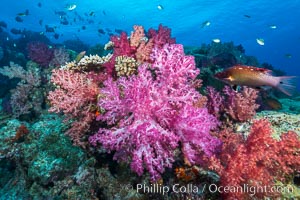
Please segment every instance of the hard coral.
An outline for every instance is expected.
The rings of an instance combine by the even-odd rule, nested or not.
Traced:
[[[100,72],[106,73],[103,71],[106,71],[104,65],[107,62],[111,59],[113,55],[112,54],[108,54],[105,56],[100,57],[100,56],[96,54],[97,55],[91,55],[82,57],[79,61],[73,60],[75,61],[65,63],[65,65],[61,66],[61,69],[67,70],[71,70],[79,72],[92,72],[90,71],[96,72]]]
[[[125,56],[117,56],[115,62],[116,60],[115,69],[117,73],[117,76],[129,76],[133,74],[137,73],[137,69],[138,65],[136,60],[134,58]]]
[[[146,167],[149,172],[153,181],[158,180],[166,167],[171,167],[174,160],[173,152],[179,144],[179,140],[185,146],[190,146],[189,151],[185,152],[192,163],[200,162],[197,156],[203,153],[209,156],[214,152],[220,141],[210,136],[209,131],[216,126],[217,122],[207,111],[207,109],[193,107],[193,103],[199,100],[202,96],[193,88],[192,80],[195,79],[199,72],[196,68],[193,58],[184,54],[182,45],[170,45],[166,44],[162,49],[156,49],[151,57],[156,61],[151,65],[145,64],[138,67],[138,75],[134,75],[127,78],[122,77],[115,81],[109,79],[104,82],[104,88],[100,89],[103,97],[99,99],[98,106],[106,111],[97,118],[108,123],[112,128],[100,129],[99,132],[90,138],[90,142],[95,146],[99,141],[109,151],[116,151],[114,158],[120,161],[130,159],[131,161],[131,169],[141,175]]]

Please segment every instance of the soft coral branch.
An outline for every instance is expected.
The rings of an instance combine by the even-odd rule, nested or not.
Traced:
[[[27,71],[21,66],[12,62],[10,62],[10,66],[5,66],[2,68],[0,68],[0,74],[2,74],[9,77],[10,79],[17,78],[21,79],[16,88],[11,90],[11,97],[10,102],[12,109],[12,110],[14,117],[18,117],[24,114],[28,114],[33,110],[37,112],[38,113],[40,106],[39,104],[38,106],[39,101],[37,101],[34,94],[41,88],[39,88],[41,81],[41,77],[38,70],[37,71],[33,70],[27,70]]]
[[[70,135],[74,143],[81,146],[86,144],[81,140],[84,135],[89,129],[91,121],[95,119],[95,115],[91,114],[91,107],[96,104],[96,99],[98,92],[98,88],[96,84],[85,74],[61,69],[57,69],[52,72],[51,82],[55,84],[56,88],[54,91],[50,91],[48,97],[51,103],[51,107],[49,111],[58,113],[62,112],[67,115],[67,118],[70,119],[75,120],[72,125],[72,128],[67,131],[67,134]]]
[[[256,102],[258,95],[258,91],[254,89],[245,86],[238,92],[234,91],[233,89],[228,86],[225,86],[221,93],[216,91],[214,88],[210,87],[207,88],[207,98],[208,96],[207,106],[210,113],[219,118],[221,116],[225,114],[227,116],[233,121],[243,122],[248,120],[252,118],[256,114],[256,110],[257,110],[259,106]]]

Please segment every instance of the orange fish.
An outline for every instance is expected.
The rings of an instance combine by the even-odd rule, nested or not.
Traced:
[[[259,68],[251,66],[241,65],[236,65],[214,75],[218,79],[228,84],[235,86],[239,85],[243,86],[247,86],[257,88],[263,87],[267,86],[275,88],[279,90],[289,96],[292,96],[296,90],[295,81],[297,77],[295,76],[281,76],[277,77],[272,75],[272,71],[268,69],[263,68]]]
[[[102,114],[97,110],[95,113],[95,116],[97,117]]]

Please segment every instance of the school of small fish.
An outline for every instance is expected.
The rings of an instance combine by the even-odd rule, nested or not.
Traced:
[[[44,26],[44,20],[40,19],[38,22],[41,27],[44,27],[44,31],[40,31],[40,35],[47,33],[52,33],[54,39],[60,39],[58,38],[64,34],[59,33],[59,28],[62,26],[66,26],[75,24],[80,22],[85,24],[80,26],[77,30],[77,32],[84,31],[88,29],[87,24],[95,24],[95,20],[94,17],[101,14],[105,17],[107,14],[106,10],[102,10],[102,13],[98,13],[92,10],[88,12],[84,13],[84,17],[82,16],[76,11],[78,7],[76,3],[69,3],[65,4],[64,8],[60,10],[54,10],[54,14],[58,17],[60,25],[46,24]],[[30,15],[29,9],[25,9],[24,11],[17,13],[15,17],[15,21],[19,23],[23,23],[26,17]],[[97,32],[100,37],[106,34],[110,36],[113,35],[113,31],[107,28],[98,28]],[[26,29],[15,28],[11,28],[10,31],[13,34],[17,35],[21,35]],[[212,26],[212,22],[210,20],[206,20],[201,23],[200,27],[203,29]],[[256,43],[261,46],[265,46],[265,39],[261,37],[256,38]],[[7,28],[6,22],[0,20],[0,33],[3,28]],[[213,38],[210,40],[214,43],[220,43],[222,38]],[[274,30],[278,28],[276,24],[269,24],[268,28]],[[162,4],[157,4],[157,8],[160,12],[165,9]],[[252,20],[252,15],[247,14],[242,15],[248,20]],[[292,58],[292,54],[286,53],[284,56],[287,58]],[[43,6],[42,2],[38,2],[37,5],[38,8],[42,8]],[[119,29],[115,29],[114,32],[120,34],[123,30]],[[101,27],[101,21],[96,25]]]

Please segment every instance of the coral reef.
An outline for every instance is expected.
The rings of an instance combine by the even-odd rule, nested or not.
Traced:
[[[151,28],[146,32],[143,26],[134,25],[131,34],[115,29],[119,35],[112,35],[110,31],[110,40],[106,45],[98,44],[90,48],[79,40],[67,41],[63,45],[51,43],[38,33],[22,32],[33,40],[35,35],[39,42],[29,42],[27,38],[14,39],[5,34],[1,35],[4,42],[2,47],[3,55],[0,82],[1,86],[0,103],[0,199],[261,199],[265,198],[297,199],[299,195],[300,159],[299,98],[281,99],[279,94],[259,91],[243,86],[236,91],[211,77],[216,72],[237,63],[273,69],[268,63],[260,65],[254,57],[245,55],[245,49],[240,45],[236,46],[232,43],[213,43],[199,47],[184,48],[171,37],[171,29],[160,24],[157,30]],[[273,192],[266,190],[253,193],[251,189],[245,192],[224,192],[228,186],[239,188],[253,188],[257,191],[263,187],[287,187],[294,190]],[[220,189],[214,193],[208,191],[207,187],[212,185]],[[154,191],[169,188],[168,192]],[[29,57],[25,57],[27,47]]]
[[[115,170],[116,163],[111,163],[111,160],[102,155],[100,164],[97,164],[96,160],[81,149],[72,145],[72,143],[64,133],[67,127],[63,121],[65,120],[56,114],[51,114],[47,113],[42,115],[37,122],[31,123],[21,122],[16,119],[9,119],[0,127],[0,169],[1,173],[0,180],[0,190],[1,198],[14,199],[42,199],[46,198],[75,199],[109,199],[113,197],[125,199],[135,198],[136,199],[145,199],[147,195],[138,193],[136,189],[128,187],[134,182],[141,182],[129,170],[126,166],[120,166]],[[23,140],[14,141],[17,132],[21,126],[26,126],[30,132],[23,136]],[[146,181],[144,185],[149,185]]]
[[[26,199],[35,198],[40,199],[49,196],[59,195],[63,191],[62,188],[56,192],[55,191],[59,185],[60,182],[70,174],[75,173],[78,166],[82,164],[85,159],[83,152],[77,147],[72,146],[68,138],[63,135],[63,132],[65,128],[61,119],[54,115],[45,115],[37,122],[32,124],[26,123],[22,123],[16,119],[7,121],[0,130],[1,137],[0,142],[1,146],[0,151],[0,163],[3,162],[10,163],[14,167],[8,171],[15,169],[11,174],[11,181],[1,182],[1,198]],[[26,126],[29,132],[23,135],[23,140],[15,140],[16,137],[21,126]],[[4,165],[0,164],[1,171],[3,166]],[[63,186],[66,187],[67,183]]]

